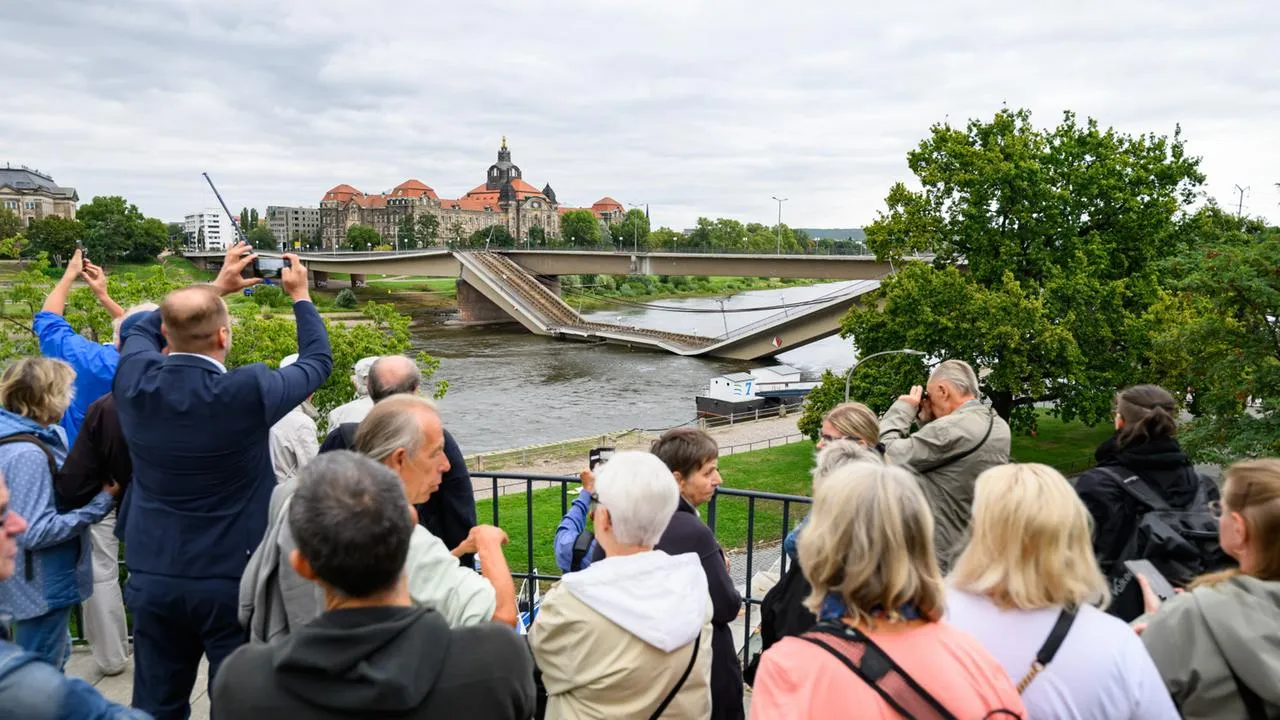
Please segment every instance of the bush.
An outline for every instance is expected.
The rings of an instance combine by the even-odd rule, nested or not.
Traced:
[[[337,295],[334,302],[335,307],[343,309],[355,309],[358,305],[357,299],[353,291],[349,288],[343,288]]]
[[[279,286],[262,284],[253,288],[252,300],[260,306],[276,308],[288,306],[289,300]]]

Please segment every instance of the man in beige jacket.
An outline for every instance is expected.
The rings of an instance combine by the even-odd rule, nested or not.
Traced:
[[[905,466],[923,476],[921,484],[935,516],[935,540],[940,564],[945,572],[962,547],[967,533],[977,476],[985,470],[1008,462],[1012,436],[1007,423],[979,400],[979,381],[972,368],[961,360],[946,360],[931,373],[926,389],[917,385],[896,401],[880,420],[880,441],[885,447],[885,462]],[[910,431],[913,422],[919,427],[913,435]]]
[[[565,575],[544,597],[528,639],[548,695],[547,720],[582,720],[588,718],[647,718],[659,715],[668,720],[703,720],[711,714],[712,608],[706,576],[696,552],[673,556],[654,549],[676,509],[679,490],[672,474],[655,455],[637,451],[616,454],[598,475],[593,501],[596,539],[606,556],[585,569]]]

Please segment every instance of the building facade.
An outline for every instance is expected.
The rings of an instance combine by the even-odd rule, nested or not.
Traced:
[[[221,209],[206,209],[201,212],[184,216],[184,234],[187,247],[196,250],[213,250],[220,251],[235,243],[237,235],[234,225]]]
[[[313,207],[267,206],[265,218],[267,225],[282,248],[296,249],[310,247],[317,244],[320,232],[320,208]]]
[[[48,174],[22,166],[16,168],[7,165],[0,169],[0,208],[12,211],[27,224],[51,216],[75,219],[78,194],[74,188],[58,186]]]
[[[341,184],[328,191],[320,202],[319,225],[322,245],[325,249],[343,245],[349,228],[355,225],[366,225],[375,229],[387,245],[395,245],[403,218],[424,213],[435,215],[438,221],[438,242],[462,241],[476,231],[496,225],[506,228],[518,242],[526,242],[536,227],[547,237],[558,237],[560,233],[559,217],[563,213],[577,208],[561,207],[549,182],[540,190],[523,179],[521,169],[512,162],[510,150],[504,137],[495,163],[489,167],[484,183],[455,199],[441,198],[433,189],[415,178],[405,181],[386,194],[368,195],[347,184]],[[590,208],[603,223],[617,222],[623,214],[622,206],[606,196]]]

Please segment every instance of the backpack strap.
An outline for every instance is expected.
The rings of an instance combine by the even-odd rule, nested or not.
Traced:
[[[1137,474],[1124,472],[1112,466],[1100,466],[1096,468],[1115,481],[1119,487],[1134,499],[1153,510],[1160,511],[1172,510],[1171,507],[1155,489]]]
[[[1064,607],[1060,613],[1047,639],[1038,652],[1029,672],[1017,683],[1017,691],[1021,695],[1038,674],[1052,661],[1066,637],[1077,615],[1077,609],[1072,607]]]
[[[583,567],[583,562],[590,551],[592,543],[595,541],[595,535],[590,531],[585,529],[576,537],[572,547],[570,571],[580,571]]]
[[[924,689],[865,634],[853,628],[828,622],[821,622],[811,631],[798,637],[803,640],[822,648],[837,659],[875,691],[897,712],[905,718],[915,717],[905,708],[904,703],[914,705],[925,704],[944,720],[958,720],[944,706]],[[862,651],[860,660],[856,662],[847,655],[818,637],[823,634],[837,636],[855,645]],[[881,681],[890,678],[890,688],[885,688]],[[901,682],[891,682],[894,677]]]
[[[662,715],[686,682],[696,662],[698,655],[701,642],[701,630],[698,636],[695,640],[692,654],[689,662],[682,675],[651,716],[649,720],[658,720]]]
[[[996,415],[994,411],[989,411],[989,423],[986,432],[980,441],[975,445],[967,450],[955,455],[936,462],[922,468],[914,468],[921,474],[926,474],[959,461],[974,453],[984,446],[993,431],[994,422]]]

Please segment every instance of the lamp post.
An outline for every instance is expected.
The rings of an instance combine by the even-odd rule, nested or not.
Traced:
[[[778,198],[772,195],[772,199],[778,203],[777,239],[777,254],[780,255],[781,249],[781,231],[782,209],[782,204],[790,199],[788,198]]]
[[[633,253],[638,253],[638,224],[633,222]],[[639,209],[642,204],[634,203],[627,203],[632,208]]]
[[[845,402],[849,402],[850,390],[850,382],[853,373],[859,365],[867,360],[877,357],[894,354],[903,354],[917,356],[924,356],[927,354],[919,350],[905,349],[890,350],[879,352],[857,359],[848,371],[846,375],[845,392],[844,396]]]

